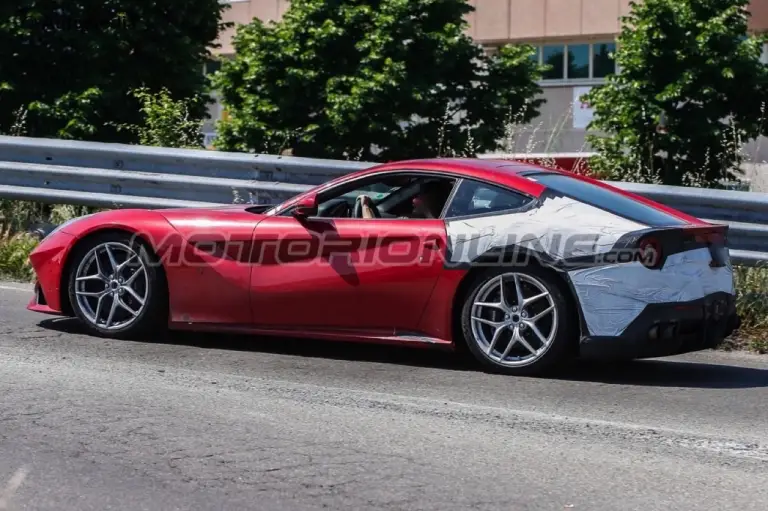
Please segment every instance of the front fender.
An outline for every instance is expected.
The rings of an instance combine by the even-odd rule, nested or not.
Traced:
[[[167,220],[159,213],[149,210],[132,210],[128,209],[102,212],[76,219],[56,229],[42,240],[30,255],[30,261],[45,299],[47,310],[40,312],[48,312],[64,314],[68,313],[66,289],[68,272],[73,249],[78,243],[92,235],[108,230],[120,230],[138,236],[147,243],[164,263],[166,253],[181,248],[181,237]],[[35,310],[36,303],[30,303],[30,309]]]
[[[162,249],[169,235],[179,234],[163,215],[153,210],[131,209],[122,209],[103,212],[83,217],[63,226],[60,231],[71,235],[80,240],[96,232],[113,229],[120,230],[139,235],[143,239],[156,251]]]

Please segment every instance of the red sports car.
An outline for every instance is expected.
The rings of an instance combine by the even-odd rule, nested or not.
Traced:
[[[573,357],[634,358],[668,355],[714,347],[737,327],[732,269],[726,242],[727,227],[710,224],[670,208],[585,177],[516,162],[467,159],[436,159],[389,163],[341,177],[275,206],[237,205],[198,209],[117,210],[90,215],[61,225],[41,242],[30,258],[38,279],[30,310],[79,318],[91,333],[109,337],[139,336],[163,328],[222,331],[466,349],[489,369],[509,374],[537,374]]]

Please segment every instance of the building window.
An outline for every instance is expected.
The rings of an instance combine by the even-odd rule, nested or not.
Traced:
[[[616,72],[616,65],[613,56],[616,49],[616,43],[597,43],[592,45],[593,78],[604,78],[607,76]]]
[[[535,46],[534,48],[534,52],[530,57],[533,61],[537,63],[540,62],[541,58],[541,47]]]
[[[608,75],[616,73],[616,65],[613,57],[616,47],[615,42],[596,42],[598,43],[560,44],[545,45],[537,49],[537,55],[541,64],[550,66],[550,70],[544,71],[543,80],[548,81],[603,79]]]
[[[567,47],[568,55],[568,65],[567,78],[572,79],[586,79],[590,78],[590,44],[582,44],[580,45],[570,45]]]
[[[209,75],[214,73],[218,71],[221,67],[221,61],[217,59],[210,59],[212,60],[207,60],[204,66],[204,74]]]
[[[548,70],[544,72],[543,78],[546,80],[550,80],[563,79],[565,69],[564,65],[565,51],[565,45],[549,45],[542,48],[542,63],[549,66]]]

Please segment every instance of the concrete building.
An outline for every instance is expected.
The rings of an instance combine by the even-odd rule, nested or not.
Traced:
[[[579,152],[585,150],[585,128],[591,117],[591,110],[577,99],[592,87],[603,82],[605,76],[616,71],[614,64],[608,54],[615,49],[615,39],[620,30],[620,17],[628,13],[630,0],[469,0],[476,10],[469,17],[469,35],[492,51],[494,47],[511,42],[523,42],[537,45],[539,60],[552,64],[553,68],[541,83],[546,101],[539,118],[518,136],[513,147],[504,148],[510,152]],[[255,17],[265,20],[278,20],[288,7],[288,0],[230,0],[231,7],[225,15],[227,21],[246,23]],[[751,29],[757,32],[768,32],[768,0],[751,0]],[[768,161],[768,142],[750,144],[746,151],[757,161]],[[232,54],[231,30],[221,35],[221,55]],[[215,118],[221,115],[219,106],[211,112]],[[768,64],[768,47],[764,53],[764,61]]]

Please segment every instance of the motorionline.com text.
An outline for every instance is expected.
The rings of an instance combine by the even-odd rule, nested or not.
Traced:
[[[652,266],[660,255],[654,250],[634,248],[614,248],[612,241],[607,242],[595,234],[560,235],[520,234],[497,237],[471,235],[457,236],[450,239],[430,234],[380,234],[346,235],[342,233],[306,234],[287,234],[268,239],[240,239],[224,234],[205,232],[184,238],[179,233],[157,240],[138,233],[136,237],[149,244],[159,256],[157,263],[166,267],[183,266],[210,266],[224,264],[315,266],[336,264],[340,259],[357,267],[416,266],[432,266],[438,264],[468,263],[481,266],[517,266],[529,264],[532,258],[544,258],[582,267],[590,265],[621,264],[637,262]]]

